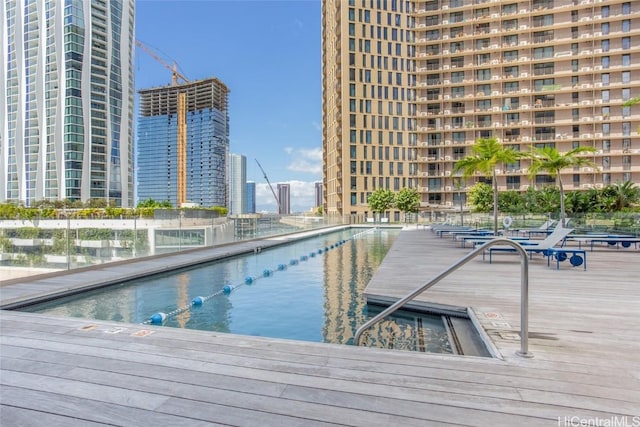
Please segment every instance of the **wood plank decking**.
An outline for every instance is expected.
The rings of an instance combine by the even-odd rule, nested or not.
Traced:
[[[501,359],[424,354],[312,343],[49,316],[0,310],[0,426],[39,425],[57,426],[118,425],[188,426],[195,425],[316,425],[417,426],[451,424],[468,425],[569,425],[570,419],[602,424],[614,419],[631,423],[640,413],[640,279],[640,254],[637,250],[600,248],[590,254],[588,270],[561,265],[561,269],[547,268],[546,262],[535,258],[531,265],[530,350],[535,357],[527,360],[514,355],[519,343],[519,270],[516,256],[498,255],[493,265],[476,259],[420,297],[436,303],[471,307],[501,354]],[[367,293],[398,298],[470,251],[423,230],[403,231],[370,284]],[[0,301],[15,301],[15,291],[5,300],[4,293],[21,284],[0,287]],[[73,280],[57,280],[61,288]],[[40,292],[35,281],[29,293]]]

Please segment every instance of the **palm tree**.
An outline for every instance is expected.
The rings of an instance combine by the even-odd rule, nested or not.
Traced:
[[[578,146],[563,154],[553,147],[535,148],[530,155],[532,162],[528,172],[533,181],[538,173],[542,171],[547,171],[551,178],[555,178],[560,191],[560,215],[561,225],[565,227],[565,209],[564,190],[560,172],[563,169],[571,167],[589,166],[596,167],[595,163],[589,159],[579,155],[585,153],[592,153],[596,151],[594,147]]]
[[[472,155],[466,157],[456,162],[453,169],[453,174],[461,170],[465,179],[478,172],[482,174],[486,177],[492,179],[493,195],[494,235],[498,235],[498,188],[495,168],[498,163],[508,164],[513,163],[518,159],[525,156],[525,154],[504,146],[495,138],[478,138],[472,148]]]
[[[632,206],[640,201],[640,187],[635,187],[633,181],[627,181],[625,182],[607,186],[603,191],[604,195],[611,197],[614,202],[614,211],[621,211],[625,208]]]

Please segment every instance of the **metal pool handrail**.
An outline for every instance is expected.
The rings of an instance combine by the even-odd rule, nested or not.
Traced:
[[[420,294],[436,284],[453,272],[457,270],[486,249],[492,246],[503,244],[511,246],[519,253],[521,260],[521,341],[520,350],[515,353],[519,356],[529,358],[534,356],[528,350],[528,280],[529,276],[528,269],[528,257],[527,253],[520,244],[515,241],[504,238],[496,238],[475,249],[460,260],[450,266],[430,281],[396,302],[367,322],[358,329],[354,337],[354,345],[360,345],[360,340],[363,332],[400,308]]]

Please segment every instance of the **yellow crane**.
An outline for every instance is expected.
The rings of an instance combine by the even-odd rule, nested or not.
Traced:
[[[186,123],[186,91],[178,91],[177,106],[177,203],[179,208],[186,201],[186,138],[187,134]],[[139,40],[136,40],[136,46],[141,48],[157,61],[172,72],[172,85],[178,85],[180,79],[185,83],[189,83],[189,81],[183,74],[178,71],[178,67],[175,60],[172,66],[164,60],[150,48]]]

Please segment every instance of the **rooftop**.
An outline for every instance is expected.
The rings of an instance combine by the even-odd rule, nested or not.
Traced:
[[[496,254],[492,265],[478,257],[421,296],[425,302],[470,307],[496,346],[500,359],[427,354],[283,340],[81,319],[56,317],[0,310],[1,363],[0,423],[8,425],[52,424],[83,425],[87,423],[185,425],[213,423],[237,425],[440,425],[445,422],[472,425],[569,425],[573,419],[603,423],[616,417],[631,423],[640,405],[640,300],[638,248],[620,249],[606,245],[587,252],[588,270],[561,263],[558,271],[538,255],[530,263],[529,351],[535,356],[529,360],[514,355],[519,346],[520,269],[516,255]],[[456,242],[419,228],[404,229],[367,288],[367,294],[398,298],[429,279],[469,252]],[[76,286],[169,268],[176,265],[282,242],[281,238],[197,251],[56,276],[0,283],[1,306],[44,292],[56,292]]]

